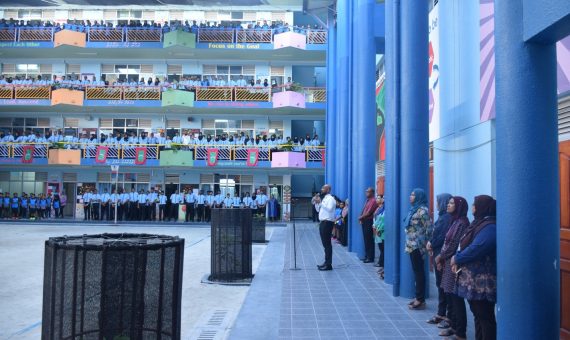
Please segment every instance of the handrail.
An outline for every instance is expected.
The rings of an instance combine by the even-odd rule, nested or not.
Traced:
[[[0,27],[0,41],[23,42],[43,42],[54,41],[54,34],[64,29],[85,33],[87,42],[162,42],[164,34],[180,30],[195,33],[197,42],[202,43],[272,43],[275,35],[287,32],[293,32],[305,35],[307,44],[327,44],[327,31],[318,29],[308,29],[296,27],[282,27],[271,29],[256,28],[246,29],[208,27],[204,28],[180,27],[116,27],[94,26],[68,25],[63,27],[47,27],[43,26],[19,27]]]
[[[275,87],[265,87],[211,86],[199,86],[183,85],[179,83],[169,84],[163,84],[158,86],[136,85],[102,85],[59,83],[55,86],[51,84],[0,84],[0,99],[51,99],[51,91],[61,88],[84,91],[84,99],[89,100],[161,100],[161,93],[172,89],[178,89],[195,92],[195,101],[270,102],[275,92],[288,90],[288,85],[282,85]],[[306,87],[302,89],[307,102],[321,103],[326,101],[326,87]]]
[[[259,149],[258,160],[263,161],[269,161],[271,158],[271,153],[278,151],[287,151],[283,145],[278,146],[240,145],[218,145],[214,144],[210,145],[180,144],[173,143],[169,144],[112,144],[69,142],[63,141],[58,143],[40,142],[42,143],[30,142],[0,142],[0,158],[19,158],[23,156],[25,146],[34,146],[34,158],[48,158],[48,150],[64,149],[73,150],[81,150],[81,159],[91,159],[97,157],[97,150],[100,145],[108,148],[107,159],[132,159],[136,158],[136,152],[137,148],[146,148],[147,152],[147,159],[160,159],[160,151],[172,150],[193,151],[193,156],[194,160],[205,160],[207,156],[207,150],[212,149],[218,149],[218,160],[235,160],[240,161],[247,160],[249,149]],[[322,162],[322,158],[324,154],[325,146],[305,146],[299,151],[293,151],[305,153],[305,159],[309,162]]]

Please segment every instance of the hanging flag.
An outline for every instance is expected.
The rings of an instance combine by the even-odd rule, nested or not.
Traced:
[[[34,152],[34,145],[26,145],[22,147],[22,155],[21,162],[24,163],[31,163],[33,162]]]
[[[218,162],[218,149],[207,149],[207,158],[206,158],[208,167],[209,166],[216,166]]]
[[[96,152],[95,162],[98,163],[106,163],[108,151],[110,149],[106,146],[98,146]]]
[[[138,165],[143,165],[146,163],[147,155],[147,148],[145,147],[138,147],[136,148],[135,149],[135,164]]]
[[[259,158],[259,149],[248,149],[248,154],[246,164],[251,167],[257,166]]]
[[[321,157],[322,166],[324,167],[326,164],[326,156],[325,158],[326,154],[325,149],[320,149]]]

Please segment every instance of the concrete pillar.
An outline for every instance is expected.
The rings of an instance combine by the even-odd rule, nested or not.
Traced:
[[[400,250],[401,254],[400,267],[400,295],[407,297],[413,297],[415,293],[414,278],[409,255],[404,252],[405,231],[401,221],[407,216],[410,207],[409,196],[412,190],[417,187],[429,192],[429,129],[428,86],[428,54],[428,3],[424,1],[403,1],[400,6],[400,42],[399,46],[400,68],[400,111],[395,113],[400,115],[400,150],[400,161],[399,166],[400,180],[399,184],[400,198],[400,216],[398,225],[400,225]],[[426,274],[426,279],[430,276]]]
[[[350,202],[352,206],[349,224],[353,226],[350,231],[349,246],[351,251],[356,252],[360,257],[364,257],[364,247],[361,227],[357,218],[365,205],[365,196],[364,192],[367,187],[375,187],[375,157],[376,147],[374,142],[376,130],[375,79],[375,58],[376,54],[373,22],[375,0],[354,0],[353,4],[352,23],[353,30],[352,63],[352,115],[351,119],[352,131],[350,139],[352,143],[350,155],[351,159],[351,180],[349,187]]]
[[[560,217],[557,124],[557,105],[556,52],[554,44],[524,43],[523,38],[523,0],[504,0],[495,2],[496,89],[497,183],[498,226],[497,231],[497,272],[498,300],[497,305],[498,339],[558,339],[560,335]]]
[[[336,94],[337,104],[337,125],[336,123],[337,142],[336,153],[338,162],[334,164],[337,169],[335,172],[337,178],[336,187],[332,192],[342,199],[348,198],[348,191],[349,179],[348,174],[349,152],[349,129],[348,127],[350,114],[349,113],[350,108],[349,104],[351,89],[349,75],[349,48],[351,45],[350,11],[351,1],[347,0],[339,0],[337,3],[337,42],[336,46],[337,50],[336,72],[337,96]]]
[[[326,124],[326,136],[319,135],[320,141],[324,138],[326,147],[325,181],[333,186],[333,189],[336,190],[336,165],[338,155],[334,152],[337,148],[338,143],[336,131],[337,118],[336,103],[336,31],[334,16],[330,12],[328,23],[327,65],[327,81]]]
[[[393,285],[393,295],[399,296],[399,289],[400,235],[399,196],[399,156],[398,147],[399,125],[396,114],[399,110],[399,90],[399,74],[398,70],[399,60],[398,52],[399,30],[399,0],[386,0],[386,17],[385,21],[386,41],[385,49],[386,93],[385,113],[386,153],[385,195],[387,199],[385,213],[385,282]]]

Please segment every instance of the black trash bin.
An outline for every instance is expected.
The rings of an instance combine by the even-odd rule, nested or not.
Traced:
[[[44,285],[43,290],[42,340],[76,339],[180,339],[182,278],[184,239],[172,236],[139,234],[101,234],[97,235],[67,236],[50,238],[45,244]]]
[[[252,213],[250,209],[222,209],[212,209],[211,230],[211,274],[208,279],[211,281],[219,281],[228,282],[251,279],[253,277],[252,270]]]
[[[252,222],[252,242],[255,243],[265,243],[266,241],[265,237],[266,235],[265,229],[266,227],[266,218],[263,216],[254,216]]]

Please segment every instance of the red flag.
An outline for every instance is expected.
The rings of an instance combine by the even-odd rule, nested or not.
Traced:
[[[218,149],[207,149],[207,155],[206,159],[208,167],[209,166],[216,166],[218,162]]]
[[[22,155],[21,162],[24,163],[31,163],[33,162],[34,154],[34,145],[26,145],[22,147]]]
[[[248,154],[246,162],[247,166],[248,166],[252,167],[257,166],[259,158],[259,149],[254,148],[252,149],[248,149]]]
[[[106,146],[98,146],[96,151],[95,162],[98,163],[105,163],[106,161],[109,148]]]
[[[143,165],[146,163],[147,157],[147,148],[145,147],[138,147],[136,148],[135,149],[135,164],[138,165]]]

